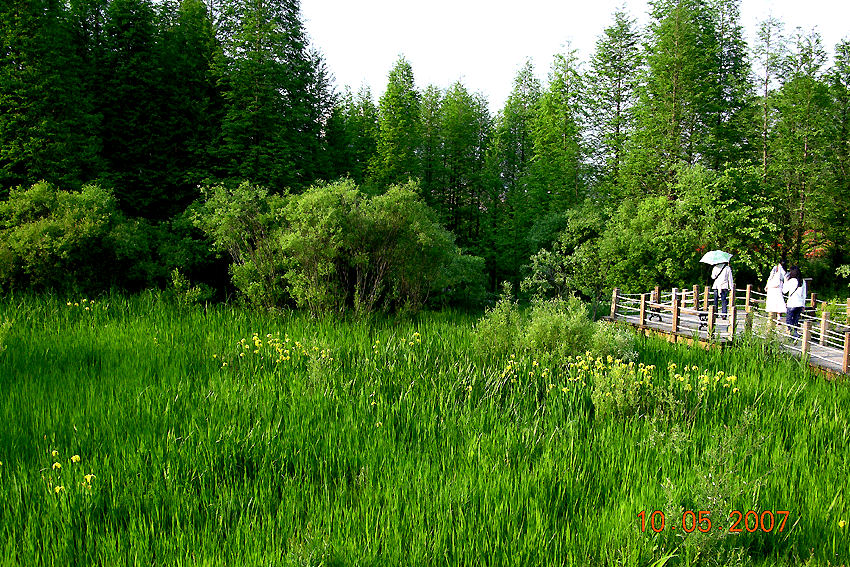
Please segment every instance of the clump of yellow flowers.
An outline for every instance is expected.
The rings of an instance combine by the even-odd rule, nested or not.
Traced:
[[[316,358],[320,359],[324,362],[331,362],[335,359],[330,348],[324,349],[315,346],[311,348],[297,340],[292,340],[287,333],[282,339],[279,332],[262,335],[255,331],[250,338],[243,338],[236,342],[234,351],[227,352],[223,355],[213,354],[213,359],[221,363],[220,368],[240,368],[246,366],[253,369],[269,368],[284,364],[293,365]]]
[[[93,473],[83,474],[79,477],[79,481],[73,479],[82,472],[80,464],[83,458],[78,454],[73,454],[65,462],[67,468],[63,469],[63,460],[61,459],[59,450],[54,448],[50,450],[50,454],[52,465],[48,468],[42,469],[42,473],[47,472],[47,477],[43,473],[42,477],[46,482],[48,493],[55,495],[59,495],[66,493],[74,487],[79,486],[81,491],[85,494],[90,494],[93,487],[93,482],[96,477]]]
[[[723,393],[730,396],[739,394],[736,375],[728,375],[723,371],[710,372],[694,365],[681,368],[674,362],[669,363],[665,372],[659,372],[655,365],[623,361],[612,357],[595,357],[590,351],[569,359],[567,369],[568,381],[583,386],[591,384],[591,398],[597,413],[627,416],[652,411],[660,406],[684,404],[692,408],[703,403],[710,397],[715,397]]]
[[[73,309],[78,309],[83,312],[90,312],[94,311],[95,307],[95,301],[83,298],[78,301],[73,302],[71,301],[66,302],[67,306]],[[97,305],[100,306],[100,304]]]

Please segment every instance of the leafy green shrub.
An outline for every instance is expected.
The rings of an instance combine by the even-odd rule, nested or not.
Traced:
[[[497,304],[493,307],[486,310],[484,316],[476,323],[472,346],[476,355],[484,360],[490,360],[508,355],[516,349],[516,342],[521,330],[524,320],[513,297],[511,284],[506,281],[503,285],[503,291]]]
[[[576,297],[566,299],[535,300],[529,312],[523,313],[513,299],[511,285],[506,282],[503,286],[503,292],[497,305],[486,311],[484,317],[476,324],[473,347],[478,356],[486,360],[504,356],[516,351],[524,351],[538,358],[565,362],[567,357],[586,351],[594,334],[595,324],[588,316],[587,306]]]
[[[641,365],[627,364],[620,361],[615,362],[594,373],[591,397],[597,415],[601,416],[612,415],[623,417],[628,417],[636,414],[645,406],[645,397],[647,388],[644,387],[644,380],[651,380],[651,369]]]
[[[253,303],[269,308],[281,305],[289,301],[314,313],[352,310],[359,314],[382,310],[419,310],[434,290],[480,279],[484,263],[462,255],[451,234],[439,225],[436,215],[419,197],[413,184],[391,187],[386,193],[370,197],[358,190],[351,180],[315,186],[300,195],[275,196],[260,188],[245,183],[235,190],[220,186],[205,192],[208,200],[194,212],[194,223],[211,237],[216,250],[228,252],[233,260],[231,271],[234,285]]]
[[[203,302],[211,298],[213,294],[212,290],[207,286],[202,284],[196,285],[192,285],[192,283],[178,268],[174,268],[171,273],[172,280],[171,293],[178,305],[184,307]]]
[[[205,202],[192,208],[191,217],[194,225],[200,229],[211,239],[213,249],[219,252],[227,252],[232,260],[230,271],[233,283],[250,303],[265,308],[270,308],[283,304],[288,296],[283,278],[286,268],[286,259],[273,234],[283,225],[283,210],[288,198],[284,196],[272,195],[266,190],[246,182],[234,188],[222,185],[204,189]]]
[[[637,339],[635,333],[625,326],[606,321],[598,321],[596,325],[591,341],[590,351],[600,357],[611,357],[627,362],[636,361],[638,356],[636,345]]]
[[[541,357],[547,355],[563,360],[572,355],[586,351],[594,334],[595,326],[589,317],[587,306],[576,297],[566,299],[556,298],[548,300],[537,300],[533,302],[529,321],[524,327],[519,339],[519,348]]]
[[[110,284],[111,271],[103,270],[103,265],[113,265],[115,258],[109,235],[120,218],[114,198],[110,192],[95,185],[87,185],[80,191],[61,191],[47,182],[39,182],[28,189],[14,188],[6,201],[0,203],[0,288],[24,287],[84,290],[102,289]]]

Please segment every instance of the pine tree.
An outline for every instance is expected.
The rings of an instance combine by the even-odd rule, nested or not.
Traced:
[[[639,32],[635,28],[635,21],[624,12],[619,10],[614,13],[614,22],[596,42],[596,51],[591,59],[591,71],[588,78],[588,105],[592,151],[591,159],[595,166],[598,185],[604,188],[604,193],[620,194],[618,188],[629,141],[635,129],[635,106],[637,102],[642,57]]]
[[[471,94],[461,82],[455,82],[446,92],[442,102],[441,115],[442,152],[444,201],[436,206],[446,212],[447,228],[457,235],[461,246],[468,247],[477,241],[481,230],[482,187],[485,164],[485,154],[491,132],[490,116],[487,103],[483,96]]]
[[[629,182],[634,192],[667,193],[672,197],[677,165],[714,162],[714,133],[720,95],[718,81],[718,41],[715,33],[712,15],[702,0],[659,0],[651,3],[652,20],[649,27],[646,46],[647,71],[638,109],[639,126],[629,158]]]
[[[714,102],[713,117],[711,121],[706,160],[707,165],[719,172],[725,164],[734,164],[750,154],[752,149],[748,147],[746,133],[747,121],[747,113],[752,97],[752,86],[750,82],[751,67],[749,62],[746,43],[743,37],[743,29],[740,23],[740,0],[711,0],[710,9],[713,25],[709,29],[714,33],[717,48],[715,61],[716,73],[717,97]]]
[[[226,8],[219,27],[223,51],[214,68],[226,102],[220,136],[212,151],[219,163],[219,177],[252,181],[279,191],[288,188],[298,190],[310,184],[319,168],[317,162],[321,149],[321,124],[331,114],[333,97],[329,92],[329,76],[321,67],[321,56],[309,49],[297,0],[274,2],[267,0],[233,0]]]
[[[582,141],[585,124],[585,97],[583,76],[578,66],[578,57],[573,49],[555,56],[549,76],[548,87],[542,94],[533,122],[534,155],[530,169],[530,185],[531,203],[530,212],[539,218],[554,211],[561,212],[583,200],[585,195],[585,185],[584,160],[586,152]]]
[[[379,125],[376,154],[370,166],[370,181],[380,187],[389,187],[390,185],[406,183],[410,179],[417,179],[420,174],[419,161],[416,154],[420,144],[421,137],[420,96],[415,86],[413,70],[411,65],[402,55],[388,74],[388,82],[386,90],[379,100]]]
[[[760,69],[758,77],[759,101],[760,110],[759,115],[759,146],[762,170],[762,175],[766,180],[768,173],[770,135],[775,119],[775,114],[773,106],[773,95],[786,51],[786,43],[782,33],[783,23],[774,17],[770,17],[763,21],[759,22],[756,43],[752,50]]]
[[[850,40],[845,39],[835,46],[834,63],[827,75],[832,100],[831,109],[830,147],[829,152],[832,175],[833,190],[827,195],[824,211],[824,225],[827,229],[827,238],[834,243],[850,241]],[[845,248],[841,251],[842,257],[835,263],[847,263],[850,259],[850,251]]]
[[[829,147],[829,114],[830,100],[828,87],[822,76],[822,67],[826,60],[826,54],[822,47],[820,37],[816,32],[805,33],[798,27],[792,39],[792,50],[783,63],[782,84],[776,96],[777,121],[770,151],[774,157],[769,172],[776,185],[782,186],[782,201],[785,205],[785,248],[793,260],[800,261],[804,253],[802,236],[810,227],[821,228],[820,205],[829,199],[827,154]]]
[[[55,0],[34,0],[8,2],[0,13],[0,97],[0,196],[16,185],[29,186],[42,179],[69,189],[78,188],[98,174],[97,143],[94,131],[96,121],[89,98],[80,81],[80,68],[72,53],[67,48],[71,40],[69,21],[62,2]]]

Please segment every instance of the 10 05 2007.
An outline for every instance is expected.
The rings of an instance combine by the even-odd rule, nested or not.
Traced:
[[[767,532],[782,532],[786,524],[790,511],[776,511],[766,510],[759,512],[753,510],[745,511],[733,510],[729,515],[729,522],[718,522],[712,523],[712,514],[707,511],[684,511],[680,517],[668,519],[663,512],[657,510],[651,512],[641,511],[638,516],[642,533],[648,530],[659,533],[665,530],[678,531],[689,533],[696,531],[706,533],[713,529],[722,531],[726,530],[733,533],[762,531]]]

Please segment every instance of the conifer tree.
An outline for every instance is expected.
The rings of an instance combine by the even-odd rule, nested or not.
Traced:
[[[591,59],[591,68],[588,78],[588,107],[590,127],[591,161],[594,166],[597,186],[604,187],[603,192],[617,195],[622,182],[621,176],[629,141],[635,130],[635,106],[637,102],[642,57],[639,32],[635,28],[635,22],[626,12],[619,10],[614,13],[614,21],[597,41],[596,50]]]
[[[411,64],[402,56],[394,65],[388,76],[388,82],[386,90],[379,100],[379,124],[376,153],[370,167],[370,181],[381,187],[405,183],[411,179],[417,179],[420,174],[419,161],[416,154],[421,140],[420,96],[415,86],[414,76]]]
[[[279,191],[285,188],[300,189],[312,183],[318,169],[317,158],[321,150],[321,124],[331,113],[333,98],[329,91],[330,78],[321,65],[321,55],[309,49],[297,0],[274,2],[267,0],[234,0],[226,7],[219,29],[223,50],[215,69],[226,102],[220,136],[212,151],[220,166],[219,177],[252,181]]]
[[[10,188],[18,185],[29,186],[42,179],[69,189],[77,188],[98,174],[99,169],[97,157],[98,146],[94,130],[96,121],[88,95],[80,81],[80,69],[68,46],[71,42],[69,21],[63,3],[58,0],[15,1],[6,4],[0,11],[0,82],[0,195],[6,194]]]

